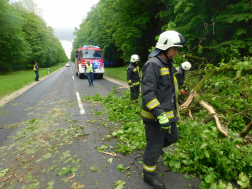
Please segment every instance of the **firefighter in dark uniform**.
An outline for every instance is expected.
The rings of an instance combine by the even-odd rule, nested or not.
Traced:
[[[138,100],[139,94],[139,90],[140,78],[138,62],[140,61],[140,59],[138,55],[135,54],[131,56],[129,68],[128,66],[127,71],[127,80],[130,87],[131,95],[131,100]]]
[[[182,35],[175,31],[165,31],[160,35],[155,48],[149,55],[150,59],[144,64],[142,71],[142,85],[141,89],[142,93],[142,111],[141,113],[143,121],[145,125],[145,131],[147,143],[144,153],[143,160],[143,164],[144,182],[152,186],[156,189],[165,189],[164,181],[157,179],[156,166],[158,159],[163,152],[162,148],[171,145],[179,139],[179,135],[176,123],[179,119],[178,101],[178,84],[175,75],[177,71],[173,65],[173,60],[176,54],[178,54],[178,47],[183,47],[183,43],[185,43],[185,39]]]
[[[176,79],[177,77],[178,83],[181,87],[186,88],[186,84],[184,83],[185,79],[185,72],[190,70],[191,68],[191,64],[187,61],[185,62],[183,62],[180,67],[176,68],[177,70]]]
[[[180,67],[176,68],[177,71],[176,76],[178,83],[180,89],[181,95],[179,96],[178,103],[181,104],[185,101],[186,97],[186,93],[188,92],[186,92],[188,89],[186,83],[184,83],[185,79],[185,72],[190,70],[191,68],[191,63],[187,61],[185,62],[183,62]]]

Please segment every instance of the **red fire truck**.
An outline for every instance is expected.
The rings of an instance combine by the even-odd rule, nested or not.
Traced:
[[[75,65],[76,72],[76,76],[79,76],[79,79],[83,78],[85,73],[85,65],[87,60],[91,60],[90,61],[93,65],[95,72],[94,71],[94,76],[98,76],[99,78],[103,78],[104,70],[104,65],[102,55],[102,50],[99,48],[101,47],[90,45],[86,45],[82,46],[76,50]]]

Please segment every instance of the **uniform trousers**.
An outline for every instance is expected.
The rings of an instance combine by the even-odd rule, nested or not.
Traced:
[[[144,164],[148,167],[153,168],[153,170],[148,170],[148,171],[144,168],[144,174],[145,178],[146,176],[150,179],[156,178],[157,174],[155,168],[152,167],[156,166],[158,160],[162,152],[162,148],[165,147],[169,146],[174,143],[179,139],[179,135],[178,130],[176,124],[176,122],[171,122],[171,133],[167,134],[159,130],[161,129],[160,125],[158,121],[154,123],[152,122],[143,121],[145,125],[145,132],[146,136],[147,144],[145,148],[143,159]]]
[[[137,100],[139,96],[139,85],[135,86],[134,86],[130,88],[131,94],[131,100]]]

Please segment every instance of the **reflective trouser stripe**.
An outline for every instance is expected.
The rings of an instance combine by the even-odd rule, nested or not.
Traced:
[[[128,79],[128,83],[131,83],[133,81],[129,80]]]
[[[157,106],[160,105],[159,100],[158,102],[157,98],[154,99],[145,105],[147,106],[149,110],[151,110]]]
[[[133,83],[133,85],[139,85],[139,82],[135,82],[137,83]]]
[[[143,169],[149,172],[152,172],[156,170],[156,165],[154,166],[148,166],[145,164],[143,164]]]

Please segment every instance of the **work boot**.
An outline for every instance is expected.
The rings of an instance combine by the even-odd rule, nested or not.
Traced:
[[[163,181],[162,181],[157,178],[149,179],[148,177],[144,177],[143,181],[148,184],[152,186],[153,187],[155,188],[153,189],[165,189],[165,185]]]

